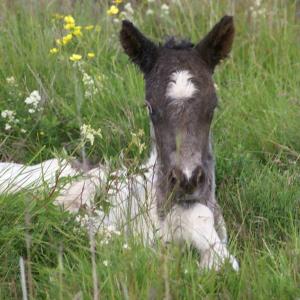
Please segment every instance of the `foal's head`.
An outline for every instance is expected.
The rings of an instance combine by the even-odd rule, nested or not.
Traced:
[[[202,40],[196,45],[185,41],[177,42],[172,38],[163,45],[157,45],[144,36],[130,21],[123,21],[122,29],[120,33],[120,40],[125,51],[134,63],[138,65],[144,75],[146,90],[146,103],[148,107],[151,121],[152,134],[155,141],[158,158],[158,169],[157,174],[159,208],[163,211],[171,207],[173,203],[188,205],[195,202],[203,202],[210,201],[214,190],[214,177],[213,158],[210,140],[210,129],[214,111],[217,104],[217,98],[212,78],[213,71],[216,65],[229,54],[232,45],[234,34],[233,18],[225,15]]]

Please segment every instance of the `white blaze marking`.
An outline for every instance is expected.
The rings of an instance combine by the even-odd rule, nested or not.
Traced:
[[[184,171],[184,173],[188,181],[190,179],[192,175],[192,171],[194,171],[190,168],[185,168]]]
[[[181,100],[191,98],[197,90],[195,86],[192,82],[191,80],[193,76],[192,76],[190,72],[186,70],[182,70],[184,71],[177,71],[171,74],[170,79],[171,80],[168,85],[167,87],[166,96],[171,98],[175,100]]]

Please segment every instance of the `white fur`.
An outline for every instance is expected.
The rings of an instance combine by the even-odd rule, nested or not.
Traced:
[[[190,242],[201,254],[201,259],[200,264],[201,268],[214,269],[219,270],[227,258],[230,262],[235,270],[238,270],[238,264],[234,257],[230,255],[227,249],[226,244],[222,243],[214,227],[214,217],[212,211],[206,206],[200,203],[188,208],[183,208],[180,206],[175,206],[162,225],[162,233],[163,239],[167,242],[171,240]]]
[[[43,163],[32,166],[25,166],[20,164],[8,163],[0,163],[0,193],[14,193],[19,191],[22,189],[31,189],[36,188],[40,186],[44,183],[50,186],[54,186],[55,182],[56,175],[60,177],[71,176],[75,176],[77,172],[64,160],[51,159],[43,162]]]
[[[88,208],[94,213],[89,218],[88,224],[94,224],[96,230],[108,228],[123,228],[125,233],[130,231],[143,237],[144,242],[151,244],[156,237],[161,237],[163,241],[187,242],[192,244],[201,254],[200,267],[209,269],[213,268],[218,270],[227,259],[234,269],[238,270],[238,264],[234,257],[229,254],[226,244],[222,243],[215,229],[213,212],[206,206],[198,203],[190,208],[184,208],[176,204],[163,221],[159,219],[156,212],[155,197],[155,173],[156,153],[153,152],[149,161],[141,168],[148,168],[144,176],[137,175],[129,177],[126,169],[119,170],[113,173],[113,180],[109,182],[109,172],[103,167],[99,167],[82,174],[76,171],[65,161],[53,159],[31,167],[10,163],[0,163],[0,193],[14,193],[23,189],[38,189],[46,182],[49,186],[56,187],[57,183],[57,177],[76,176],[73,181],[59,188],[59,195],[54,202],[67,210],[76,213],[83,205]],[[112,204],[108,214],[94,207],[93,202],[96,193],[109,186],[109,190],[104,193],[109,196],[108,200]]]
[[[166,92],[166,96],[171,98],[175,101],[173,102],[178,104],[178,101],[184,100],[192,97],[197,90],[195,86],[192,82],[191,80],[193,76],[192,75],[188,70],[183,70],[181,71],[177,71],[171,74],[170,78],[170,82],[168,84]]]
[[[193,170],[191,168],[185,168],[183,171],[188,181],[191,177],[193,172]]]

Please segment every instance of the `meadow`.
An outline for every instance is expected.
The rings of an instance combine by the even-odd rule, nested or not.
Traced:
[[[225,14],[233,14],[235,19],[236,35],[231,57],[219,66],[214,75],[220,104],[213,123],[214,149],[216,160],[217,194],[228,227],[231,250],[240,262],[240,272],[235,272],[227,265],[219,272],[203,272],[199,271],[197,254],[190,248],[165,247],[159,244],[154,247],[143,246],[139,240],[113,231],[104,242],[101,235],[96,237],[95,253],[91,251],[89,235],[78,223],[75,216],[53,205],[55,194],[45,188],[35,192],[22,192],[12,196],[0,195],[0,299],[22,299],[20,258],[23,258],[28,299],[92,299],[95,295],[94,281],[96,277],[100,299],[300,299],[300,59],[300,20],[296,18],[296,1],[272,0],[222,1],[218,0],[128,1],[58,0],[46,1],[2,0],[0,5],[0,160],[32,164],[57,156],[85,157],[92,163],[108,163],[114,168],[124,165],[133,171],[147,158],[150,148],[148,113],[144,105],[144,89],[142,75],[122,51],[119,41],[120,19],[128,18],[157,43],[168,35],[186,37],[196,42]]]

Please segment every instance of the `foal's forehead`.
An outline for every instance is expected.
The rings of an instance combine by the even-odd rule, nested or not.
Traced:
[[[213,83],[210,72],[206,65],[192,49],[185,50],[163,49],[159,58],[150,76],[149,84],[146,83],[148,87],[147,92],[150,99],[153,98],[160,102],[165,98],[165,103],[176,104],[184,103],[184,101],[193,98],[198,99],[214,93]]]

